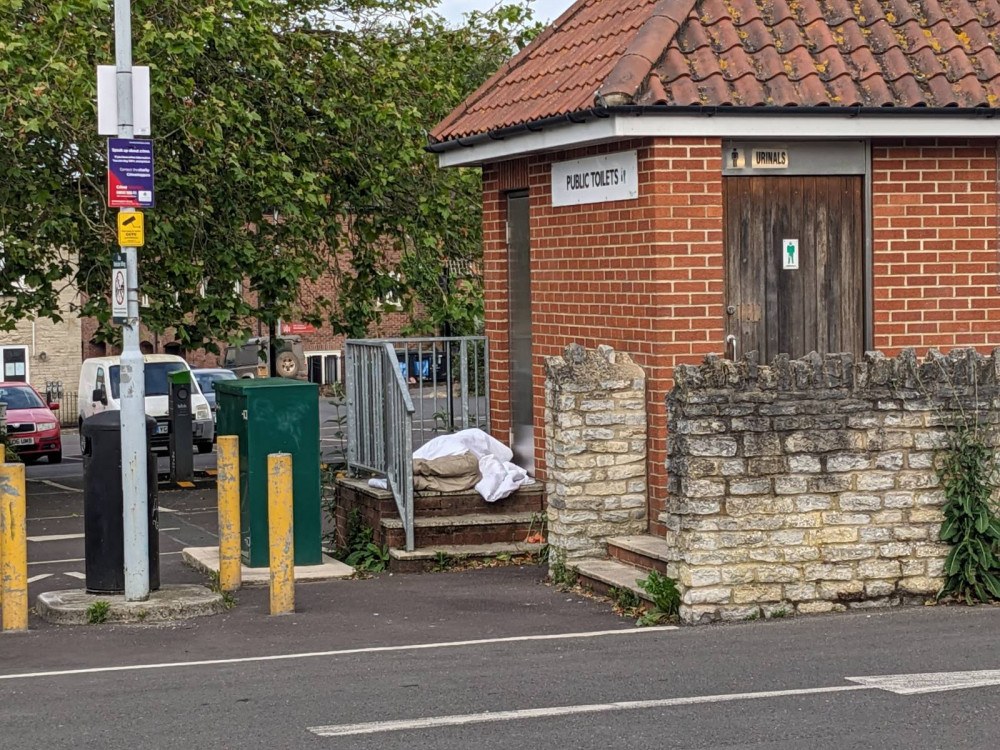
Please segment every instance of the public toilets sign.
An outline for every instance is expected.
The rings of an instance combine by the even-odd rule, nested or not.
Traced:
[[[554,163],[551,168],[552,190],[552,206],[563,206],[636,199],[638,194],[637,152],[633,150],[584,159]]]

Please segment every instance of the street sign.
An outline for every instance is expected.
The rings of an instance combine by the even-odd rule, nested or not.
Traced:
[[[112,291],[111,295],[112,307],[112,322],[117,325],[124,325],[127,321],[127,259],[125,253],[114,253],[112,257]]]
[[[97,99],[98,131],[99,135],[118,136],[118,124],[117,71],[115,65],[97,65]],[[133,66],[131,74],[132,85],[133,135],[140,136],[151,136],[150,85],[149,66]]]
[[[153,143],[148,140],[112,138],[108,140],[108,207],[152,207],[154,203]]]
[[[129,213],[121,212],[118,215],[118,244],[123,247],[142,247],[144,244],[144,214],[138,211]]]

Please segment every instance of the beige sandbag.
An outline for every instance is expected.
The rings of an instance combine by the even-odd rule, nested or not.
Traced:
[[[482,478],[477,457],[470,452],[457,455],[444,456],[432,459],[414,458],[413,463],[413,483],[415,491],[455,492],[473,489]]]

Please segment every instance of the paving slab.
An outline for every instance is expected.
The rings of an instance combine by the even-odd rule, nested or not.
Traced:
[[[322,555],[322,565],[294,566],[294,579],[296,583],[328,581],[353,577],[355,569],[326,555]],[[206,573],[213,574],[219,573],[219,551],[217,546],[209,547],[187,547],[182,550],[184,563]],[[265,567],[253,568],[242,564],[241,569],[242,586],[267,586],[270,581],[270,569]]]
[[[226,609],[222,595],[205,587],[193,584],[162,585],[159,590],[151,592],[148,600],[141,602],[127,602],[124,595],[92,594],[83,589],[73,589],[41,593],[36,599],[35,610],[39,617],[53,624],[66,625],[89,625],[88,608],[99,602],[105,602],[109,605],[104,622],[111,623],[147,623],[176,621],[223,613]]]

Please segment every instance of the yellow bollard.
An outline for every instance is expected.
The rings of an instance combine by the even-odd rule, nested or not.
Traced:
[[[239,437],[232,435],[218,436],[217,447],[217,480],[219,547],[219,584],[222,591],[231,592],[238,590],[241,584],[240,529],[239,458]]]
[[[268,455],[268,517],[269,539],[270,595],[270,611],[272,615],[294,613],[294,557],[293,522],[292,458],[290,454],[277,453]]]
[[[28,627],[26,516],[25,471],[22,463],[0,464],[0,600],[2,604],[2,631],[25,631]]]

